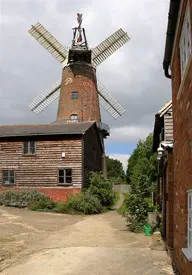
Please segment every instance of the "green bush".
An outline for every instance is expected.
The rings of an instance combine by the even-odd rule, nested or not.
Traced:
[[[86,215],[91,214],[97,214],[102,212],[102,206],[100,202],[97,197],[91,194],[91,193],[87,191],[76,194],[70,195],[66,203],[67,211],[69,213],[81,213]]]
[[[136,233],[144,232],[143,231],[143,227],[145,223],[146,225],[146,219],[141,221],[138,221],[136,216],[132,215],[128,216],[130,215],[127,215],[127,219],[128,225],[127,225],[130,231]]]
[[[54,202],[47,196],[43,193],[39,192],[36,190],[10,190],[12,191],[7,191],[0,193],[0,205],[16,207],[27,207],[31,210],[36,211],[36,210],[43,211],[50,211],[60,213],[76,213],[80,214],[81,213],[86,215],[89,214],[97,214],[102,212],[102,206],[98,198],[87,191],[72,195],[68,198],[67,202]]]
[[[16,207],[26,207],[33,202],[43,200],[49,199],[50,198],[43,193],[39,192],[36,190],[11,190],[9,191],[5,191],[0,193],[0,205]]]
[[[80,214],[84,214],[86,215],[93,214],[98,214],[102,212],[102,206],[97,197],[93,195],[88,191],[87,191],[79,193],[70,195],[65,203],[59,202],[55,203],[55,207],[54,207],[53,211],[57,213]]]
[[[48,197],[42,197],[42,198],[38,200],[36,199],[33,201],[28,205],[28,209],[35,211],[38,210],[44,210],[49,211],[54,209],[55,205],[55,203]]]
[[[125,182],[120,176],[118,177],[112,177],[110,178],[111,182],[115,185],[120,185],[125,184]]]
[[[115,196],[115,192],[114,194],[112,182],[108,179],[107,180],[101,172],[97,172],[99,173],[91,173],[90,180],[90,185],[88,189],[89,193],[90,193],[98,198],[102,206],[106,207],[111,206],[114,204]]]
[[[50,211],[60,213],[73,213],[92,214],[96,214],[101,213],[104,209],[109,209],[117,200],[119,194],[116,194],[113,190],[113,185],[111,181],[105,178],[101,172],[99,173],[92,173],[90,179],[90,184],[89,188],[80,193],[71,195],[65,203],[58,202],[54,202],[47,196],[43,193],[39,192],[36,190],[13,190],[0,193],[0,205],[19,207],[27,207],[31,210],[39,210]]]
[[[53,210],[54,212],[59,213],[68,213],[68,210],[67,203],[63,202],[57,202],[56,201],[55,206]]]
[[[130,193],[126,196],[125,201],[125,207],[127,214],[126,215],[129,229],[133,232],[141,232],[143,231],[143,227],[146,222],[147,218],[148,211],[149,207],[148,208],[148,203],[143,197],[141,194],[131,193]]]

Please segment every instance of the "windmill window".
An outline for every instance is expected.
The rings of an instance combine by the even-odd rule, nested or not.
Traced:
[[[2,179],[3,185],[15,185],[15,171],[13,170],[3,170],[2,173]]]
[[[72,98],[73,100],[78,99],[78,92],[77,91],[73,91],[72,94]]]
[[[59,175],[58,184],[65,185],[71,185],[72,183],[72,169],[68,168],[60,168],[59,171]]]
[[[78,121],[78,115],[76,114],[72,114],[71,116],[71,120],[74,121]]]
[[[35,141],[25,141],[23,144],[23,154],[26,155],[34,155],[36,152],[36,146]]]

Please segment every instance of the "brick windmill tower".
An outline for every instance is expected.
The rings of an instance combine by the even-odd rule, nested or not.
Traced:
[[[96,121],[100,131],[102,143],[104,149],[104,144],[103,139],[109,135],[109,126],[101,122],[100,105],[115,119],[116,119],[123,114],[125,110],[123,108],[111,94],[109,94],[102,84],[97,81],[96,74],[96,67],[100,64],[128,41],[129,39],[128,35],[121,28],[93,49],[89,49],[86,37],[85,29],[81,27],[82,21],[82,14],[77,14],[78,27],[73,28],[73,37],[72,44],[70,49],[62,45],[39,23],[33,26],[29,31],[32,36],[62,64],[62,75],[61,80],[57,81],[56,84],[51,87],[42,94],[36,97],[29,105],[32,111],[38,114],[46,108],[50,104],[58,98],[59,100],[56,123],[68,123],[90,121]]]

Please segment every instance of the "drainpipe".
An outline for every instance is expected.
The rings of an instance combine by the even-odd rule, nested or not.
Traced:
[[[174,42],[175,34],[177,23],[178,14],[179,12],[180,0],[171,0],[170,3],[168,18],[167,32],[166,39],[165,51],[164,55],[163,66],[165,76],[170,79],[171,77],[171,75],[169,73],[169,69],[171,61],[172,54]]]

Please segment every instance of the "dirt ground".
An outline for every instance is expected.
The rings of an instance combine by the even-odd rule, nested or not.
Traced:
[[[127,231],[125,222],[119,214],[115,211],[93,216],[81,216],[35,212],[22,209],[0,207],[0,273],[3,275],[56,275],[98,275],[102,274],[107,275],[122,275],[133,274],[144,275],[173,274],[167,263],[167,256],[165,251],[158,251],[150,249],[152,241],[151,237],[145,237],[144,234],[135,234]]]

